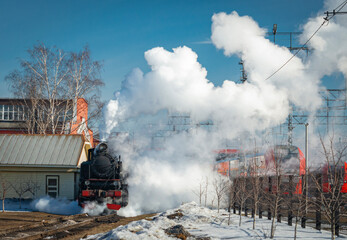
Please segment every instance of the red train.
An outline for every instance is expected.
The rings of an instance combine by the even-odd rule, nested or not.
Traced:
[[[240,157],[241,156],[239,150],[235,149],[221,149],[215,151],[217,163],[215,167],[218,173],[229,177],[236,176],[240,175],[239,167]]]
[[[303,180],[303,176],[305,175],[306,169],[305,170],[306,164],[305,157],[301,150],[297,146],[282,145],[278,145],[269,148],[265,153],[265,160],[266,168],[265,175],[281,175],[282,178],[281,181],[284,184],[289,184],[289,176],[293,176],[293,182],[295,189],[294,194],[302,194]],[[272,191],[275,192],[276,190],[276,186],[274,183]]]
[[[277,145],[272,147],[271,147],[264,153],[254,153],[250,152],[248,153],[242,152],[236,149],[221,149],[216,151],[216,169],[219,173],[232,178],[240,176],[252,176],[257,175],[266,176],[281,175],[281,179],[282,184],[289,184],[289,176],[293,176],[293,183],[295,187],[294,194],[302,194],[303,180],[306,170],[306,163],[304,154],[298,147],[286,145]],[[332,168],[327,165],[315,174],[321,173],[322,177],[323,192],[328,192],[330,188],[330,185],[328,177],[328,171]],[[342,179],[341,190],[342,193],[347,193],[347,162],[344,162],[343,166],[338,166],[337,171],[341,171],[340,175]],[[272,192],[276,191],[276,184],[272,184]],[[264,190],[269,190],[267,186]]]
[[[345,172],[344,176],[344,180],[343,185],[341,191],[341,192],[346,193],[347,193],[347,161],[345,161],[344,164],[344,174]]]
[[[347,193],[347,161],[345,161],[335,166],[330,166],[327,164],[323,167],[322,172],[322,180],[323,192],[332,192],[331,181],[337,181],[334,179],[330,179],[336,176],[340,177],[338,178],[343,178],[341,185],[341,192],[343,193]],[[339,171],[335,174],[334,171]],[[333,177],[328,177],[331,176]]]

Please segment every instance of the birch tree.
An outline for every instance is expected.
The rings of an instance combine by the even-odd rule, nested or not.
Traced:
[[[256,215],[258,210],[258,206],[260,202],[260,197],[262,189],[261,186],[259,168],[260,170],[260,163],[256,160],[259,160],[257,158],[253,158],[250,163],[250,164],[254,170],[253,173],[250,178],[251,184],[251,194],[253,209],[254,213],[253,222],[253,229],[255,229],[256,225]]]
[[[5,201],[7,192],[11,187],[10,183],[7,181],[3,175],[3,174],[0,173],[0,185],[1,189],[2,205],[2,212],[6,211],[5,210]]]
[[[102,67],[100,61],[93,61],[90,56],[90,51],[88,47],[77,53],[64,51],[55,47],[50,48],[41,43],[28,50],[28,58],[20,60],[20,67],[7,75],[5,79],[9,83],[10,89],[14,96],[24,100],[26,127],[27,133],[37,133],[41,134],[52,133],[64,133],[69,122],[75,118],[77,98],[82,98],[86,99],[90,105],[96,104],[98,109],[95,113],[100,114],[99,88],[104,84],[100,78],[100,72]],[[90,116],[95,118],[95,115]]]
[[[268,179],[268,191],[264,194],[264,198],[267,203],[269,207],[268,214],[271,214],[272,218],[271,223],[271,227],[270,238],[273,239],[275,235],[276,228],[276,224],[275,220],[279,213],[281,206],[284,202],[283,196],[282,181],[283,165],[282,167],[283,159],[286,154],[281,150],[286,149],[286,147],[282,148],[280,145],[275,147],[266,153],[266,158],[271,159],[267,164],[267,169],[266,169],[268,177],[265,179]]]
[[[213,185],[214,190],[217,202],[217,209],[219,213],[219,211],[221,202],[224,198],[226,195],[229,185],[229,180],[225,177],[221,175],[217,175],[219,176],[216,176],[212,183]]]
[[[323,151],[323,156],[322,156],[324,160],[321,168],[316,171],[318,172],[322,172],[321,179],[315,174],[311,174],[312,179],[319,194],[320,201],[315,204],[322,204],[322,215],[326,218],[330,225],[331,231],[331,239],[335,239],[336,231],[337,220],[339,217],[339,215],[344,215],[346,212],[346,199],[341,190],[343,185],[346,180],[345,171],[345,164],[347,164],[347,142],[335,142],[334,136],[332,136],[325,142],[321,136],[320,140]]]
[[[203,179],[203,177],[200,181],[197,189],[193,189],[193,193],[199,198],[199,204],[201,207],[202,203],[202,198],[205,193],[205,183]]]
[[[241,226],[242,214],[242,210],[244,207],[246,202],[249,198],[251,196],[251,192],[249,188],[248,189],[249,185],[247,184],[247,180],[248,180],[245,176],[241,176],[234,180],[237,180],[235,181],[234,181],[236,193],[236,200],[239,205],[239,226]]]

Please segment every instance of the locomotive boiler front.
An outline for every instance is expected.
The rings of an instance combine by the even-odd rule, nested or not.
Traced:
[[[94,156],[93,160],[91,164],[91,178],[104,179],[119,179],[120,169],[118,169],[120,164],[121,164],[119,160],[118,161],[109,155],[108,156],[107,149],[107,145],[104,143],[100,143],[94,150],[93,156]]]
[[[112,157],[108,152],[108,147],[106,143],[101,143],[95,148],[89,149],[88,154],[88,161],[81,163],[80,180],[79,185],[80,189],[78,198],[80,206],[83,207],[86,202],[91,201],[97,201],[98,203],[102,203],[106,202],[108,209],[117,210],[128,205],[128,194],[125,174],[123,174],[122,163],[120,157]]]

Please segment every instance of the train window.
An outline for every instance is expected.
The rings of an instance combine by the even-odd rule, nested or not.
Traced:
[[[54,176],[50,175],[52,176],[46,176],[46,194],[52,197],[58,197],[59,193],[59,176]]]
[[[277,146],[275,149],[274,153],[274,157],[276,161],[280,161],[283,163],[288,163],[292,165],[294,164],[298,164],[299,162],[299,153],[297,148],[293,146]]]
[[[239,158],[239,154],[237,153],[218,153],[217,158],[216,156],[216,161],[228,160],[228,161],[237,159]]]

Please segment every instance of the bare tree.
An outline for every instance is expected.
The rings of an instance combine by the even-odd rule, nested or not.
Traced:
[[[290,174],[291,175],[286,175],[282,177],[283,187],[281,187],[282,192],[287,194],[283,194],[284,201],[284,205],[286,205],[288,213],[288,224],[292,226],[293,213],[294,215],[295,224],[294,227],[294,240],[297,239],[297,234],[298,224],[301,218],[302,227],[305,227],[308,214],[308,212],[311,207],[310,201],[307,201],[308,192],[306,192],[306,186],[307,182],[306,173],[306,167],[304,162],[302,162],[298,159],[297,165],[301,165],[302,170],[298,167],[294,167]]]
[[[18,196],[19,198],[19,204],[20,202],[19,208],[23,207],[22,206],[22,200],[25,193],[29,192],[29,188],[28,181],[30,180],[28,180],[25,182],[11,183],[11,186]]]
[[[245,176],[241,176],[235,179],[234,180],[234,187],[236,191],[236,200],[239,206],[239,226],[241,226],[242,214],[242,210],[245,206],[246,201],[249,199],[251,193],[248,188],[247,180],[248,180]]]
[[[198,189],[194,189],[193,192],[199,199],[199,205],[203,204],[202,203],[202,198],[205,193],[205,183],[203,179],[201,179],[199,183]]]
[[[297,238],[297,231],[299,220],[300,218],[307,217],[306,214],[306,210],[305,210],[307,202],[306,201],[306,197],[302,194],[294,194],[293,200],[295,201],[296,205],[295,210],[296,208],[295,215],[295,219],[294,236],[294,240],[298,239]]]
[[[101,111],[103,106],[103,102],[101,102],[99,97],[100,93],[99,88],[103,86],[104,84],[100,77],[100,72],[102,68],[101,62],[92,60],[88,46],[85,46],[83,50],[77,53],[70,53],[68,63],[69,69],[67,78],[69,79],[68,84],[69,94],[67,95],[72,96],[72,99],[77,100],[78,98],[83,97],[91,103],[94,110],[89,117],[89,124],[92,125],[92,123],[98,120],[101,115]],[[74,108],[76,103],[74,102]]]
[[[258,158],[254,157],[255,158],[251,159],[250,165],[253,170],[251,174],[250,180],[251,182],[251,193],[253,212],[253,229],[255,229],[256,225],[256,215],[258,210],[258,206],[260,203],[260,197],[262,189],[261,185],[260,176],[261,176],[259,170],[260,168],[261,170],[261,164],[258,160]]]
[[[345,173],[345,166],[347,150],[347,142],[342,142],[336,143],[334,140],[334,136],[331,136],[326,142],[320,137],[321,144],[323,151],[324,165],[317,171],[322,173],[322,175],[311,174],[311,176],[319,194],[320,201],[315,204],[322,204],[322,213],[329,223],[331,228],[331,239],[335,239],[336,231],[337,220],[340,214],[344,213],[340,211],[345,211],[346,200],[341,191],[342,187],[344,183]]]
[[[236,191],[234,182],[230,182],[229,186],[228,203],[228,213],[229,211],[228,218],[228,225],[230,225],[231,221],[231,210],[232,206],[234,206],[236,196],[235,195]]]
[[[209,181],[208,180],[208,176],[206,176],[205,181],[205,187],[204,194],[205,202],[204,200],[205,207],[207,207],[207,203],[208,191]]]
[[[40,188],[40,184],[37,182],[29,179],[29,180],[24,183],[26,185],[27,191],[31,193],[34,200],[36,198],[37,192]]]
[[[24,99],[26,127],[29,133],[38,133],[42,134],[51,133],[64,133],[65,129],[71,126],[71,121],[75,121],[77,98],[84,98],[91,103],[95,103],[100,107],[100,102],[97,94],[100,88],[103,84],[99,77],[101,68],[100,62],[91,60],[90,51],[87,46],[80,53],[67,53],[62,50],[55,47],[49,48],[43,44],[39,44],[28,50],[29,57],[28,60],[20,60],[20,69],[12,71],[6,78],[12,93],[19,98]],[[99,107],[97,112],[100,113]],[[92,118],[95,117],[92,113]]]
[[[268,194],[270,198],[269,199],[270,203],[271,202],[273,203],[268,206],[270,206],[270,210],[273,214],[271,224],[271,228],[270,237],[271,239],[274,238],[276,227],[276,225],[275,220],[277,215],[278,215],[283,198],[282,197],[282,192],[280,187],[281,185],[281,176],[276,174],[277,175],[273,178],[275,181],[274,187],[275,185],[275,190],[273,187],[272,191],[269,191]]]
[[[267,203],[265,204],[269,206],[268,212],[272,217],[271,226],[270,239],[274,238],[276,227],[276,223],[275,221],[279,214],[284,201],[283,195],[284,189],[282,189],[282,176],[285,169],[282,165],[283,159],[285,155],[281,147],[276,146],[269,152],[265,154],[271,154],[272,162],[268,162],[266,171],[268,176],[266,179],[268,180],[268,191],[264,195],[264,199]]]
[[[217,202],[217,209],[219,213],[220,205],[220,204],[223,198],[226,196],[227,190],[229,186],[229,180],[225,177],[221,175],[216,176],[216,177],[213,181],[213,185],[216,198]]]
[[[9,74],[6,78],[10,84],[11,90],[14,94],[26,100],[26,106],[30,113],[27,118],[30,116],[33,119],[29,119],[30,125],[30,129],[27,130],[31,133],[35,132],[42,133],[46,133],[47,129],[51,129],[52,133],[55,133],[57,123],[59,115],[58,110],[58,99],[63,99],[64,89],[64,84],[67,79],[67,56],[63,51],[55,48],[51,49],[46,48],[42,43],[28,50],[29,60],[21,60],[21,71],[16,70]]]
[[[211,208],[214,209],[214,203],[216,199],[216,196],[214,195],[212,195],[211,202]]]
[[[6,211],[5,210],[5,204],[6,194],[7,192],[11,187],[10,183],[6,180],[4,176],[0,173],[0,185],[1,189],[2,205],[2,212]]]
[[[258,207],[261,201],[260,197],[263,189],[262,188],[261,176],[264,174],[265,162],[264,156],[259,154],[259,150],[257,146],[256,139],[254,139],[254,146],[251,152],[251,157],[247,160],[248,164],[248,172],[250,177],[249,179],[251,184],[250,188],[251,192],[250,196],[252,204],[253,227],[254,230],[256,226],[256,215],[258,211]]]

